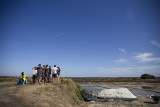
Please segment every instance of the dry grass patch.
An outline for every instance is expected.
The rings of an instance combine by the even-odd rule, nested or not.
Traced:
[[[15,107],[21,106],[28,107],[26,106],[41,107],[70,107],[77,106],[82,103],[82,102],[77,95],[78,95],[79,91],[80,91],[76,84],[71,80],[69,79],[65,80],[62,81],[64,82],[59,83],[54,83],[56,84],[49,83],[45,85],[35,85],[17,86],[18,85],[1,86],[0,93],[1,91],[0,102],[0,106],[3,107],[3,106],[7,107],[12,106],[12,107],[17,106]]]

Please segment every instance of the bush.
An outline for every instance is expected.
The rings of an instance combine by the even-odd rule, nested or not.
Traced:
[[[147,74],[143,74],[143,76],[142,74],[140,78],[143,79],[155,79],[155,76],[153,75]]]

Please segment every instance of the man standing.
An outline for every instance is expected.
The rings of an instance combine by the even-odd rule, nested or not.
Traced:
[[[37,75],[38,83],[41,84],[42,73],[42,69],[41,64],[38,64],[37,71]]]
[[[37,79],[37,67],[36,66],[32,68],[33,74],[32,79],[33,79],[32,83],[35,84]]]
[[[46,64],[45,69],[45,77],[47,82],[49,82],[49,71],[48,64]]]
[[[50,83],[50,77],[52,69],[50,65],[49,67],[49,76],[48,74],[49,79],[48,79]]]
[[[42,72],[42,81],[45,86],[46,80],[45,69],[45,65],[43,65]]]
[[[57,75],[58,69],[55,64],[54,67],[52,69],[52,83],[55,79],[56,82],[57,79]]]

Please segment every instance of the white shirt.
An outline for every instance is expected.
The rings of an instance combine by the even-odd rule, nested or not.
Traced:
[[[57,67],[53,67],[52,69],[52,73],[55,74],[57,74],[58,68]]]
[[[36,70],[33,68],[32,70],[34,75],[38,74],[37,73],[37,70]]]

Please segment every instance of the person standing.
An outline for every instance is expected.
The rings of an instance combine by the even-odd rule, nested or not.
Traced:
[[[38,83],[41,84],[42,73],[42,69],[41,64],[38,64],[37,71],[37,75]]]
[[[52,69],[52,84],[54,80],[55,82],[57,79],[57,75],[58,69],[55,64],[54,67]]]
[[[60,79],[60,71],[61,71],[60,67],[56,67],[58,68],[57,74],[58,78],[58,82]]]
[[[37,83],[36,82],[37,74],[37,70],[36,66],[32,68],[33,73],[32,80],[33,84]]]
[[[45,65],[43,65],[42,72],[42,82],[45,86],[46,79],[45,72]]]
[[[50,77],[52,70],[51,66],[49,66],[49,73],[48,78],[49,76],[48,80],[50,83]]]
[[[49,71],[48,64],[46,64],[45,69],[45,78],[46,82],[49,82]]]

